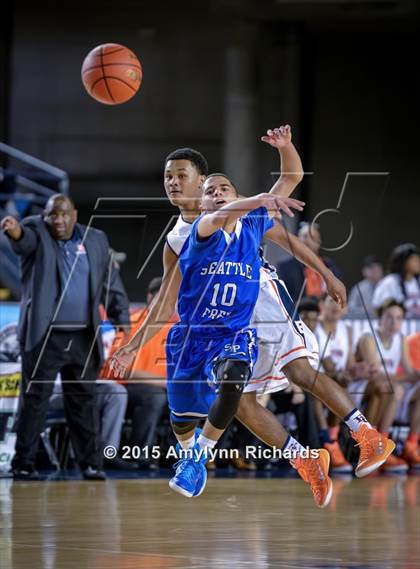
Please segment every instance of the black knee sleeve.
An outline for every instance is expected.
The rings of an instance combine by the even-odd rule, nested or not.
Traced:
[[[217,370],[217,377],[220,386],[218,395],[209,412],[208,418],[211,424],[218,429],[225,429],[229,424],[236,413],[243,390],[249,378],[250,372],[249,366],[245,361],[231,360],[227,359],[220,363]]]
[[[178,435],[182,435],[196,428],[197,422],[198,421],[175,421],[172,417],[171,419],[171,425],[175,434]]]

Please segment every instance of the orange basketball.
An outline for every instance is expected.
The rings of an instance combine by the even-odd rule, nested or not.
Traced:
[[[127,48],[119,44],[108,43],[99,46],[90,51],[83,62],[81,73],[83,83],[88,93],[96,100],[104,104],[113,105],[124,103],[133,97],[139,89],[142,81],[142,68],[140,62],[135,54]]]

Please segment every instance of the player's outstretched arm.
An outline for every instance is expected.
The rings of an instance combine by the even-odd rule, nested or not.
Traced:
[[[262,141],[277,149],[280,156],[280,176],[271,189],[269,193],[284,197],[289,197],[296,187],[302,180],[304,175],[302,163],[299,155],[292,141],[292,134],[290,125],[286,125],[276,128],[267,130],[267,134],[261,137]]]
[[[321,258],[314,253],[300,240],[294,235],[289,233],[279,221],[270,230],[265,233],[265,237],[280,246],[296,258],[306,266],[316,271],[324,280],[326,284],[328,293],[343,309],[347,304],[347,295],[345,286],[332,272],[324,263]]]
[[[178,263],[178,257],[165,245],[163,256],[163,262],[164,272],[160,291],[151,303],[149,313],[141,325],[128,343],[117,350],[114,354],[111,359],[110,365],[116,377],[124,377],[126,371],[130,366],[141,344],[145,344],[158,333],[161,327],[162,323],[167,323],[173,315],[175,311],[181,279]]]
[[[197,227],[198,237],[205,238],[213,234],[219,229],[234,222],[247,213],[261,207],[266,207],[269,217],[273,217],[280,212],[285,212],[289,217],[294,217],[293,209],[303,211],[304,202],[290,198],[284,198],[274,195],[265,193],[250,197],[233,201],[216,211],[204,215],[200,220]]]

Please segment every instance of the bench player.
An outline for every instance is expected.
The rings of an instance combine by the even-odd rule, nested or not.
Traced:
[[[379,324],[374,337],[370,334],[365,334],[359,339],[356,351],[356,357],[361,358],[370,364],[372,371],[370,381],[361,381],[357,391],[364,395],[368,407],[369,419],[388,437],[395,419],[401,422],[408,422],[410,426],[410,432],[404,447],[401,459],[392,453],[381,468],[386,471],[397,471],[405,472],[409,466],[416,469],[420,468],[420,455],[418,447],[418,442],[420,430],[420,373],[413,369],[410,361],[406,339],[401,332],[401,328],[405,313],[404,305],[390,298],[378,310]],[[398,374],[399,369],[403,372]]]

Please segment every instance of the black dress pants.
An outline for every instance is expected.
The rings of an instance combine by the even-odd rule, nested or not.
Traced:
[[[93,336],[92,331],[53,331],[44,347],[44,340],[31,352],[21,352],[22,362],[22,377],[18,417],[16,427],[17,438],[15,455],[12,462],[12,468],[32,467],[37,453],[40,435],[44,428],[51,394],[57,374],[61,372],[64,400],[64,408],[76,459],[83,470],[89,466],[99,468],[102,463],[98,445],[98,411],[96,403],[96,386],[99,364],[95,348],[90,358],[89,357]]]
[[[132,419],[132,432],[130,442],[131,445],[137,445],[141,447],[156,445],[157,433],[157,428],[166,408],[168,404],[167,399],[166,389],[156,386],[152,384],[142,383],[140,379],[132,382],[128,381],[125,385],[128,393],[128,403],[126,417]]]

